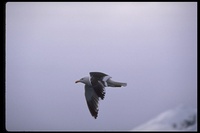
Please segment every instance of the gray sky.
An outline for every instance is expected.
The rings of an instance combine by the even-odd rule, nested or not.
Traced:
[[[105,3],[101,2],[95,3],[68,3],[24,3],[22,2],[18,3],[8,2],[6,5],[6,130],[13,130],[27,131],[48,130],[64,131],[69,130],[130,130],[156,116],[160,113],[168,109],[173,108],[181,104],[197,107],[197,2],[171,3],[156,3],[152,2],[132,3]],[[94,119],[90,114],[84,96],[84,84],[75,84],[76,80],[88,75],[92,71],[99,71],[110,75],[113,80],[127,82],[127,87],[121,88],[106,88],[106,95],[104,100],[100,101],[98,118]]]

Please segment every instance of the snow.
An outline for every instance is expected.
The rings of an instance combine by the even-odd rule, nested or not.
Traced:
[[[174,109],[168,110],[162,113],[155,118],[140,126],[133,129],[132,131],[167,131],[165,130],[171,131],[169,130],[176,131],[197,131],[197,109],[196,109],[182,105],[180,106],[179,106]]]

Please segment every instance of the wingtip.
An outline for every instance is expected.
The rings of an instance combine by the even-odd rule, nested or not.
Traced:
[[[127,83],[123,83],[123,85],[121,86],[126,87],[127,85]]]
[[[97,115],[93,115],[94,119],[97,119]]]

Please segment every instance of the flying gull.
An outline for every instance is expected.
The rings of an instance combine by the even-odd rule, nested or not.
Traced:
[[[99,99],[100,97],[103,101],[105,94],[105,87],[120,87],[124,86],[124,87],[128,84],[124,83],[118,82],[111,80],[111,77],[109,75],[99,72],[90,72],[90,77],[84,77],[79,80],[76,81],[75,83],[76,83],[80,82],[85,84],[85,96],[89,110],[92,116],[96,119],[98,114],[98,105]]]

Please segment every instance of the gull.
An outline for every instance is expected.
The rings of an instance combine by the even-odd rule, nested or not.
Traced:
[[[79,80],[75,81],[75,83],[84,83],[85,85],[85,96],[88,108],[91,114],[95,119],[97,118],[99,109],[98,110],[99,99],[101,98],[103,100],[105,96],[105,87],[124,87],[128,84],[127,83],[117,82],[110,79],[113,78],[104,73],[100,72],[90,72],[90,77],[84,77]]]

